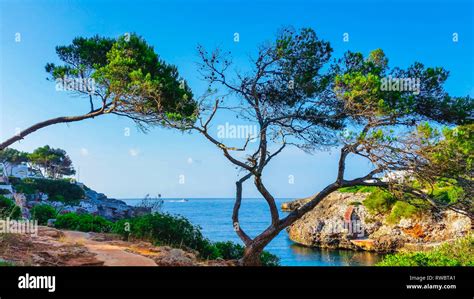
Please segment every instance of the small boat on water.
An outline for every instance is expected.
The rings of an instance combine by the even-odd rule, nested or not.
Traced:
[[[168,202],[186,202],[189,200],[185,199],[180,199],[182,200],[165,200]]]

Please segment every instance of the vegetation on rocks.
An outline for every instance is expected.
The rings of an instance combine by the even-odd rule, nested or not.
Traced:
[[[387,219],[388,222],[394,224],[399,222],[402,218],[406,218],[409,219],[414,217],[418,214],[420,213],[420,208],[418,208],[406,202],[401,201],[397,201],[393,206],[389,215]]]
[[[435,215],[424,207],[402,201],[397,201],[383,214],[372,214],[364,203],[371,193],[346,193],[334,192],[305,216],[293,224],[288,230],[288,234],[291,240],[299,244],[312,247],[363,250],[386,253],[403,250],[412,251],[418,251],[433,247],[440,243],[464,236],[471,231],[471,221],[467,216],[451,211],[445,211],[439,212]],[[351,217],[353,229],[349,230],[344,225],[343,220]]]
[[[189,220],[181,216],[176,216],[165,213],[155,213],[118,221],[114,225],[112,231],[121,235],[126,238],[139,239],[150,241],[157,245],[167,245],[180,248],[192,249],[198,251],[201,257],[207,259],[239,259],[243,257],[244,253],[244,247],[238,244],[231,242],[212,242],[203,236],[200,227],[192,224]],[[267,266],[275,266],[279,264],[279,258],[268,252],[264,251],[260,256],[262,265]]]
[[[371,186],[367,186],[355,185],[357,186],[346,187],[340,188],[338,191],[342,193],[370,193],[378,189],[377,187]]]
[[[113,223],[109,221],[102,217],[86,214],[66,213],[57,217],[55,224],[55,228],[74,230],[88,232],[110,232],[112,227]]]
[[[363,204],[371,213],[376,214],[383,214],[389,212],[392,208],[396,201],[394,196],[388,192],[380,189],[376,189],[371,192],[363,202]]]
[[[198,251],[202,254],[206,256],[212,255],[212,249],[209,245],[209,242],[203,237],[199,226],[195,226],[185,218],[180,216],[174,216],[164,213],[156,213],[128,219],[121,220],[116,222],[113,228],[113,232],[120,234],[127,238],[148,240],[158,245],[166,245],[179,247],[184,246]]]
[[[15,205],[15,204],[12,200],[1,195],[0,196],[0,219],[4,219],[8,218],[13,219],[19,219],[21,216],[21,211],[19,207]]]
[[[354,186],[352,187],[340,188],[339,192],[344,193],[369,193],[362,203],[372,215],[386,215],[387,222],[391,224],[397,223],[403,218],[409,219],[420,215],[421,213],[429,211],[430,207],[427,203],[419,199],[405,195],[405,197],[399,195],[378,187],[362,186]],[[434,199],[438,202],[442,202],[448,204],[452,204],[456,202],[465,195],[464,190],[448,179],[440,180],[433,184],[433,188],[432,192]],[[410,184],[417,188],[423,187],[418,181],[414,181]],[[358,206],[358,203],[353,204]]]
[[[474,266],[474,235],[471,234],[463,238],[461,238],[451,243],[446,243],[433,250],[426,252],[412,252],[408,253],[404,252],[386,255],[381,262],[376,265],[381,266]]]
[[[30,209],[31,217],[32,220],[37,220],[39,225],[46,225],[49,219],[54,219],[56,218],[58,213],[57,212],[55,208],[49,205],[45,204],[40,204],[42,205],[37,205]]]
[[[39,192],[47,194],[50,201],[57,201],[73,205],[79,203],[80,199],[84,198],[84,190],[79,186],[70,182],[70,180],[66,179],[56,180],[50,179],[28,178],[22,180],[14,177],[10,177],[10,181],[17,192],[28,194],[34,194]]]

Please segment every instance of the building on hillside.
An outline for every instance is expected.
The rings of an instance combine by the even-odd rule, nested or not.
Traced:
[[[8,198],[12,198],[13,190],[12,186],[9,182],[8,178],[5,174],[4,167],[2,163],[0,163],[0,195]]]
[[[43,178],[43,175],[37,170],[33,169],[30,167],[25,163],[13,164],[14,163],[2,162],[4,163],[0,163],[0,177],[7,177],[11,176],[23,179],[26,178]]]
[[[404,170],[399,170],[397,171],[392,171],[387,173],[383,176],[381,180],[385,182],[392,182],[403,183],[407,182],[412,179],[413,175],[408,171]]]

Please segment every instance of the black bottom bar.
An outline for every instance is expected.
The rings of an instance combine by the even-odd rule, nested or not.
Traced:
[[[474,268],[470,267],[461,268],[453,267],[449,268],[439,267],[422,268],[352,267],[287,267],[265,268],[224,267],[220,268],[202,267],[175,267],[171,268],[163,267],[146,268],[132,267],[71,267],[67,268],[57,267],[1,267],[0,272],[0,299],[17,297],[28,298],[35,298],[39,295],[55,298],[113,298],[121,297],[138,298],[219,298],[238,297],[242,298],[259,297],[316,298],[419,298],[423,297],[436,298],[473,298],[474,292],[473,274]],[[50,293],[47,289],[19,289],[19,277],[28,274],[32,276],[55,276],[55,291]],[[441,285],[440,289],[434,289],[433,285]],[[414,288],[413,285],[422,285]]]

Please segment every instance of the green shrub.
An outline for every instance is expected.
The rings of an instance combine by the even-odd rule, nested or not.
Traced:
[[[420,212],[418,208],[406,202],[402,201],[397,201],[391,210],[390,214],[387,219],[388,222],[394,224],[392,223],[397,223],[403,218],[412,218],[417,214]]]
[[[230,241],[226,241],[228,242],[215,242],[214,245],[217,250],[219,258],[226,259],[226,260],[239,259],[243,256],[244,252],[244,248],[242,245],[234,243]]]
[[[8,218],[13,219],[20,219],[21,217],[21,210],[12,200],[1,195],[0,196],[0,219],[4,219]]]
[[[181,216],[176,216],[165,213],[161,213],[149,214],[129,219],[124,219],[113,223],[99,216],[95,216],[88,214],[82,214],[68,213],[56,217],[55,228],[83,231],[87,232],[91,231],[96,232],[111,232],[119,234],[127,238],[150,241],[156,245],[166,245],[174,247],[195,250],[199,252],[201,258],[208,259],[240,259],[244,253],[244,247],[238,244],[231,242],[212,242],[203,236],[200,227],[194,225],[185,218]],[[268,252],[264,251],[261,255],[261,261],[263,266],[279,266],[279,261],[278,257]]]
[[[48,199],[52,201],[65,202],[70,202],[69,200],[65,200],[67,199],[62,195],[57,194],[53,196],[51,196],[53,197]]]
[[[221,258],[227,260],[237,260],[242,258],[244,254],[244,250],[245,250],[243,246],[230,241],[225,242],[213,242],[211,246],[215,248],[214,253],[215,254],[212,258],[216,259],[217,258]],[[279,266],[279,258],[275,255],[267,251],[263,251],[260,257],[261,264],[264,266]]]
[[[15,264],[11,262],[3,260],[0,260],[0,267],[7,266],[15,266]]]
[[[76,184],[72,184],[68,179],[57,180],[47,179],[39,179],[27,178],[22,180],[17,178],[15,178],[10,180],[10,181],[17,192],[28,194],[34,194],[40,192],[47,194],[50,200],[55,201],[60,201],[69,204],[74,205],[79,203],[80,199],[84,198],[84,190]]]
[[[32,220],[37,220],[39,225],[46,225],[48,220],[49,219],[53,219],[57,217],[57,212],[54,207],[44,204],[42,205],[37,205],[33,207],[30,211]]]
[[[411,187],[417,189],[422,189],[431,190],[431,194],[435,201],[445,204],[449,204],[457,202],[461,198],[465,198],[466,194],[465,190],[461,187],[457,181],[453,179],[441,178],[433,184],[428,184],[413,180]]]
[[[201,257],[207,259],[215,259],[220,258],[228,260],[231,259],[240,259],[244,253],[244,247],[238,244],[231,242],[212,242],[203,236],[200,227],[194,225],[185,218],[181,216],[176,216],[165,213],[155,213],[118,221],[113,226],[112,231],[127,238],[147,240],[157,245],[166,245],[181,248],[190,249],[198,251]],[[279,265],[279,261],[278,257],[268,252],[264,251],[261,256],[262,265],[267,266],[275,266]]]
[[[474,266],[474,235],[471,235],[461,238],[451,243],[446,243],[437,248],[427,252],[396,253],[385,256],[381,262],[376,265],[381,266]]]
[[[280,259],[275,255],[267,251],[263,251],[260,257],[261,262],[263,266],[279,266],[280,264]]]
[[[355,185],[357,186],[346,187],[340,188],[338,191],[342,193],[371,193],[375,191],[376,190],[380,190],[379,188],[372,186],[365,186]]]
[[[461,188],[456,186],[447,186],[439,187],[435,186],[433,193],[434,199],[439,202],[446,203],[446,204],[455,203],[459,198],[463,197],[465,191]]]
[[[34,194],[36,191],[35,186],[32,184],[22,180],[22,179],[15,177],[9,177],[9,180],[11,184],[17,192],[23,193],[26,194]]]
[[[109,221],[102,217],[89,214],[66,213],[62,215],[57,216],[55,224],[55,228],[74,230],[88,232],[110,232],[113,225],[113,223]]]
[[[416,252],[412,253],[406,253],[390,254],[384,257],[383,261],[376,265],[383,266],[460,266],[460,263],[456,260],[443,255],[442,254],[429,252],[428,253],[422,252]]]
[[[474,266],[474,234],[471,234],[465,237],[457,239],[453,242],[443,244],[435,250],[441,254],[442,254],[458,261],[463,266]]]
[[[212,244],[217,248],[219,254],[219,258],[230,260],[236,260],[242,258],[244,254],[244,248],[242,245],[238,244],[237,244],[230,241],[226,242],[216,242]],[[279,258],[275,255],[267,251],[263,251],[260,256],[260,260],[263,266],[279,266]]]
[[[126,237],[148,240],[158,245],[167,245],[175,247],[185,247],[199,251],[205,258],[209,257],[213,258],[215,253],[209,240],[203,237],[199,226],[195,226],[182,216],[175,216],[164,213],[155,213],[116,222],[113,228],[113,231]],[[130,228],[129,232],[126,228]]]
[[[370,193],[367,197],[363,202],[363,205],[367,208],[370,213],[375,214],[382,214],[388,212],[392,207],[395,204],[396,200],[394,196],[388,192],[380,189],[377,189]]]

